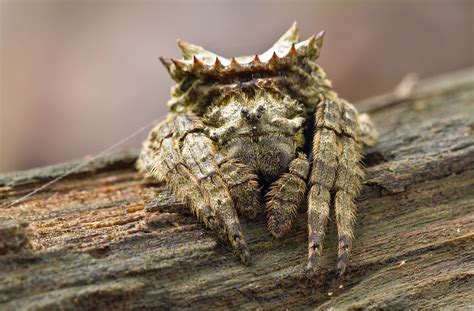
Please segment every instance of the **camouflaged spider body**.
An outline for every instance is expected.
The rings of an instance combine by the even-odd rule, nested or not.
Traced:
[[[339,237],[338,268],[342,274],[347,266],[356,208],[353,201],[359,190],[363,174],[360,163],[363,144],[373,145],[376,140],[376,133],[367,115],[358,115],[354,107],[336,94],[324,72],[315,62],[319,55],[323,40],[323,32],[299,43],[298,29],[295,23],[267,52],[255,56],[226,59],[197,46],[180,41],[183,59],[161,59],[177,85],[172,88],[172,98],[168,103],[170,112],[166,120],[153,128],[144,146],[136,167],[145,175],[165,182],[178,197],[186,201],[193,212],[208,227],[230,242],[244,263],[250,263],[250,254],[239,223],[238,213],[254,219],[261,211],[267,214],[269,232],[279,238],[289,231],[299,209],[307,202],[308,212],[308,268],[311,273],[317,270],[330,207],[334,206]],[[260,188],[266,193],[263,199]]]

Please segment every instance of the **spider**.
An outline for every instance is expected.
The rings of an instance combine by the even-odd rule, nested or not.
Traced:
[[[331,206],[334,208],[338,233],[338,254],[337,269],[342,276],[347,269],[356,211],[354,200],[358,193],[363,175],[361,166],[362,146],[376,144],[377,134],[367,114],[359,115],[354,107],[335,93],[322,68],[316,64],[323,43],[324,31],[299,43],[298,27],[296,23],[264,54],[226,59],[195,45],[178,40],[183,59],[160,59],[177,83],[172,89],[168,117],[152,129],[137,162],[137,169],[146,176],[165,182],[175,195],[186,202],[198,219],[223,239],[228,241],[244,263],[250,263],[251,256],[240,225],[238,215],[243,215],[252,219],[265,212],[270,233],[277,238],[284,236],[291,228],[299,208],[307,204],[308,228],[308,256],[307,271],[313,274],[317,271],[322,252],[322,246]]]

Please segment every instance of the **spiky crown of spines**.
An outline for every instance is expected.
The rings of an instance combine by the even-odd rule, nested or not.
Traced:
[[[178,82],[190,75],[194,76],[223,77],[244,72],[250,72],[260,70],[277,70],[293,62],[300,57],[316,60],[319,56],[323,41],[324,35],[324,30],[304,41],[299,42],[299,31],[296,21],[285,34],[268,50],[262,54],[253,56],[248,56],[234,57],[230,60],[208,51],[201,47],[184,41],[178,40],[178,44],[181,49],[183,57],[182,59],[167,59],[160,57],[161,62],[165,65],[173,79]]]

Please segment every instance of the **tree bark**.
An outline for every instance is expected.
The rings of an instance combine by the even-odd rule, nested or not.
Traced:
[[[337,309],[474,308],[474,68],[422,82],[406,92],[385,95],[358,103],[358,110],[370,113],[380,133],[380,143],[366,151],[366,177],[358,203],[358,220],[351,259],[346,280],[340,280],[335,276],[336,256],[336,235],[333,221],[331,221],[320,271],[313,279],[305,276],[307,232],[305,211],[301,211],[294,227],[288,235],[278,240],[270,236],[263,218],[252,221],[242,219],[243,227],[253,258],[252,266],[244,266],[225,244],[217,241],[215,236],[198,223],[191,214],[179,212],[186,207],[174,199],[162,185],[145,183],[133,168],[136,152],[108,155],[78,169],[67,177],[21,202],[10,206],[18,198],[75,167],[79,162],[8,174],[0,177],[0,310],[160,309],[329,309],[333,307]]]

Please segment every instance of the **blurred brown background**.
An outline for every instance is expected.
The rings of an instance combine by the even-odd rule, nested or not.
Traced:
[[[266,50],[294,21],[298,21],[303,39],[323,29],[327,31],[320,62],[329,75],[339,93],[353,101],[391,90],[408,72],[415,72],[422,78],[474,65],[473,0],[406,1],[180,1],[45,1],[1,0],[0,167],[1,172],[48,164],[97,153],[154,119],[165,114],[171,81],[166,71],[157,60],[158,56],[178,57],[176,39],[180,38],[203,46],[225,56],[254,54]],[[123,147],[138,146],[147,134],[142,133]]]

